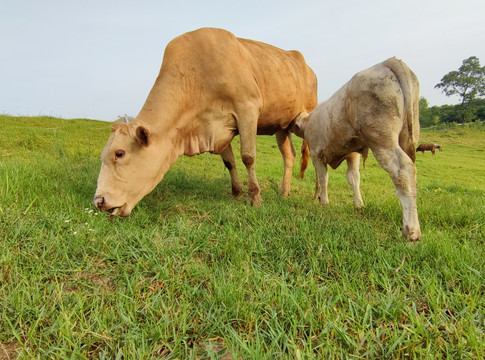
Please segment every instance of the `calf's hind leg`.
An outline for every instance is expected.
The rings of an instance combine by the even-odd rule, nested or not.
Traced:
[[[418,240],[421,234],[417,211],[417,190],[416,169],[413,162],[405,152],[396,144],[393,148],[379,149],[371,148],[377,161],[389,174],[395,186],[396,191],[399,198],[402,209],[403,217],[403,237],[414,241]]]

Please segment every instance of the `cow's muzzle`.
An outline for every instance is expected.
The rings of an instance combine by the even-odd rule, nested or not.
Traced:
[[[127,208],[126,203],[120,206],[113,206],[108,202],[104,196],[95,196],[93,203],[98,209],[105,211],[109,213],[113,216],[126,216],[130,214],[125,211],[123,211]]]

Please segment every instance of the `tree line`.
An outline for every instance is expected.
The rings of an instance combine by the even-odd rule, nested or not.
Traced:
[[[459,123],[459,124],[478,121],[485,121],[485,99],[476,99],[471,102],[469,109],[465,117],[465,122],[462,118],[463,109],[461,104],[453,105],[434,106],[430,107],[426,98],[420,97],[419,101],[420,121],[421,126],[426,127],[440,124],[453,123]]]
[[[460,103],[456,105],[452,105],[434,106],[430,108],[427,99],[423,97],[419,98],[420,124],[425,127],[435,125],[442,123],[464,123],[476,121],[485,121],[485,99],[481,99],[485,94],[485,67],[481,66],[478,57],[472,56],[463,61],[459,69],[444,75],[440,82],[434,87],[441,90],[448,96],[456,95],[460,97]]]

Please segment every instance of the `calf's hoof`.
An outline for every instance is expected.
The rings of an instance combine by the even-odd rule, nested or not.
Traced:
[[[409,226],[405,226],[403,229],[402,236],[406,239],[410,240],[412,242],[416,242],[420,240],[421,233],[419,228],[410,228]]]

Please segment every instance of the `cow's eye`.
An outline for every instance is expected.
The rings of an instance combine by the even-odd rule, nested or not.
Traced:
[[[124,157],[125,155],[125,151],[121,150],[117,150],[115,153],[115,157],[116,159],[120,159]]]

